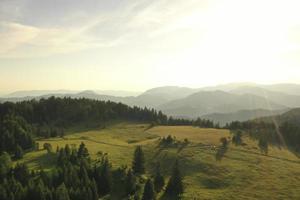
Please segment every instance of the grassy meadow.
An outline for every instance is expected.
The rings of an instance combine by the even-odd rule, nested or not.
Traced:
[[[25,162],[32,169],[37,169],[41,168],[49,170],[55,166],[56,159],[54,154],[49,154],[42,148],[44,143],[51,143],[54,152],[58,146],[63,148],[66,144],[79,146],[81,142],[85,143],[92,158],[96,158],[98,152],[108,153],[109,158],[114,168],[124,165],[130,166],[134,149],[138,145],[142,145],[145,152],[146,164],[147,171],[150,175],[157,161],[160,161],[162,172],[168,177],[175,159],[179,158],[181,169],[184,176],[185,190],[184,199],[218,199],[222,200],[243,199],[270,199],[274,200],[291,199],[300,199],[300,159],[290,152],[284,149],[280,149],[276,147],[269,147],[269,151],[268,155],[263,155],[257,146],[257,142],[245,137],[243,139],[245,145],[241,146],[237,146],[230,144],[227,152],[221,161],[216,161],[215,157],[216,151],[216,146],[220,145],[219,141],[221,137],[230,137],[231,135],[228,130],[216,129],[205,129],[188,126],[157,126],[149,129],[149,125],[136,123],[122,122],[108,126],[103,129],[99,128],[95,128],[91,130],[74,130],[63,138],[39,139],[38,142],[41,150],[26,154],[21,162]],[[183,148],[158,148],[159,137],[164,137],[169,135],[175,136],[179,140],[189,139],[190,143]]]

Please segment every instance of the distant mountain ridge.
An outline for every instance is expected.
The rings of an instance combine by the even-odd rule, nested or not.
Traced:
[[[273,102],[258,96],[249,94],[245,94],[239,95],[221,91],[202,91],[181,99],[172,101],[158,107],[161,110],[167,115],[178,116],[194,117],[206,115],[212,113],[227,113],[236,112],[240,110],[251,109],[261,109],[276,110],[285,109],[288,107],[281,105],[277,104]]]
[[[29,90],[27,91],[18,91],[5,95],[2,96],[2,98],[17,98],[32,97],[36,97],[48,95],[52,94],[55,95],[67,95],[81,93],[86,92],[88,91],[96,93],[94,94],[113,96],[123,97],[130,96],[137,96],[141,94],[142,92],[127,91],[119,90]]]
[[[195,88],[172,86],[159,87],[150,89],[142,93],[137,92],[117,91],[87,90],[83,91],[67,90],[49,90],[27,91],[21,91],[13,93],[4,97],[0,98],[0,102],[9,101],[21,101],[25,100],[47,98],[51,96],[77,98],[87,98],[99,100],[119,102],[132,106],[147,107],[162,110],[165,114],[176,117],[191,118],[201,117],[223,122],[225,117],[229,120],[241,119],[245,120],[253,118],[254,114],[258,117],[269,116],[270,111],[277,113],[290,108],[300,107],[300,84],[287,84],[263,85],[252,83],[233,83],[231,84],[226,84],[209,87]]]
[[[254,119],[254,120],[259,121],[263,121],[271,123],[277,123],[279,125],[286,122],[293,124],[299,127],[300,127],[300,108],[295,108],[281,114],[275,115],[268,117],[262,117]]]
[[[203,118],[215,121],[215,122],[220,124],[222,126],[226,125],[226,123],[229,123],[233,121],[245,121],[255,119],[258,117],[265,117],[277,115],[287,112],[287,109],[281,110],[273,110],[258,109],[254,110],[241,110],[236,112],[228,113],[214,113],[202,116]]]

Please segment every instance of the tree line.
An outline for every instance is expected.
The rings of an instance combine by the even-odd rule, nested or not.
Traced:
[[[190,125],[209,128],[220,127],[211,121],[198,118],[195,120],[181,119],[168,117],[161,112],[156,110],[147,108],[131,107],[121,103],[117,103],[109,101],[101,101],[81,98],[83,99],[61,98],[51,97],[47,99],[25,101],[14,103],[10,102],[0,103],[0,152],[5,151],[15,155],[15,158],[22,158],[23,151],[27,151],[35,148],[35,137],[64,137],[64,130],[69,127],[79,124],[84,124],[87,126],[91,123],[95,122],[98,125],[105,127],[106,123],[113,120],[134,120],[134,121],[151,123],[153,126],[158,125]]]
[[[225,128],[236,131],[241,130],[248,132],[250,137],[258,141],[258,145],[262,151],[267,154],[268,152],[268,144],[280,146],[286,146],[295,152],[300,153],[300,127],[292,123],[285,122],[278,124],[262,121],[250,121],[242,122],[236,121],[226,125]]]

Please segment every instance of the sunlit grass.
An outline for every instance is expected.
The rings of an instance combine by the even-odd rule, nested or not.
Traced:
[[[262,155],[257,145],[257,141],[252,140],[247,137],[243,137],[245,144],[244,146],[237,146],[230,144],[228,151],[220,163],[215,160],[215,150],[213,147],[219,145],[219,141],[221,137],[231,137],[229,130],[204,129],[188,126],[159,126],[148,130],[148,124],[127,123],[123,122],[112,125],[102,129],[101,128],[88,131],[80,131],[73,134],[69,134],[63,138],[45,139],[39,140],[40,149],[45,142],[52,144],[54,152],[57,146],[61,147],[74,144],[79,146],[81,142],[84,142],[89,150],[91,157],[95,158],[98,151],[107,152],[114,168],[123,165],[131,165],[133,151],[136,145],[143,145],[147,161],[146,165],[148,175],[152,172],[156,162],[160,162],[163,174],[168,177],[175,159],[178,158],[180,162],[182,172],[184,176],[185,190],[184,199],[218,199],[222,200],[241,199],[279,199],[300,199],[300,159],[286,149],[280,149],[276,147],[269,147],[269,155]],[[49,169],[55,165],[55,159],[52,154],[48,155],[46,151],[43,150],[26,154],[23,160],[32,169],[44,168]],[[173,135],[179,140],[188,139],[191,143],[183,149],[173,148],[162,149],[158,147],[158,143],[159,137]]]

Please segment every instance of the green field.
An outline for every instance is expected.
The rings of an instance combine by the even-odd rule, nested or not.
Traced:
[[[184,176],[185,190],[184,199],[218,199],[222,200],[243,199],[270,199],[274,200],[291,199],[300,199],[300,159],[290,152],[284,149],[279,149],[276,147],[270,147],[268,156],[262,155],[255,141],[245,137],[243,139],[246,145],[242,146],[237,146],[230,144],[228,151],[222,161],[215,161],[216,148],[221,137],[229,137],[231,136],[228,130],[205,129],[187,126],[158,126],[150,129],[148,124],[127,123],[123,122],[109,126],[104,129],[97,129],[86,131],[76,131],[62,138],[42,139],[38,140],[41,149],[45,142],[51,143],[55,152],[57,146],[62,147],[67,144],[80,146],[81,141],[85,143],[89,151],[92,158],[96,158],[98,152],[108,153],[109,158],[114,168],[124,165],[130,166],[134,149],[136,145],[142,145],[145,151],[145,155],[147,162],[147,170],[150,175],[157,161],[160,161],[163,173],[168,176],[174,162],[176,158],[179,158],[181,169]],[[49,170],[55,166],[55,156],[46,152],[45,150],[40,150],[35,152],[27,153],[22,161],[26,163],[32,169],[37,169],[41,168]],[[168,148],[162,149],[158,147],[158,142],[159,138],[168,135],[173,135],[179,140],[188,139],[191,143],[187,146],[181,149],[175,148]]]

